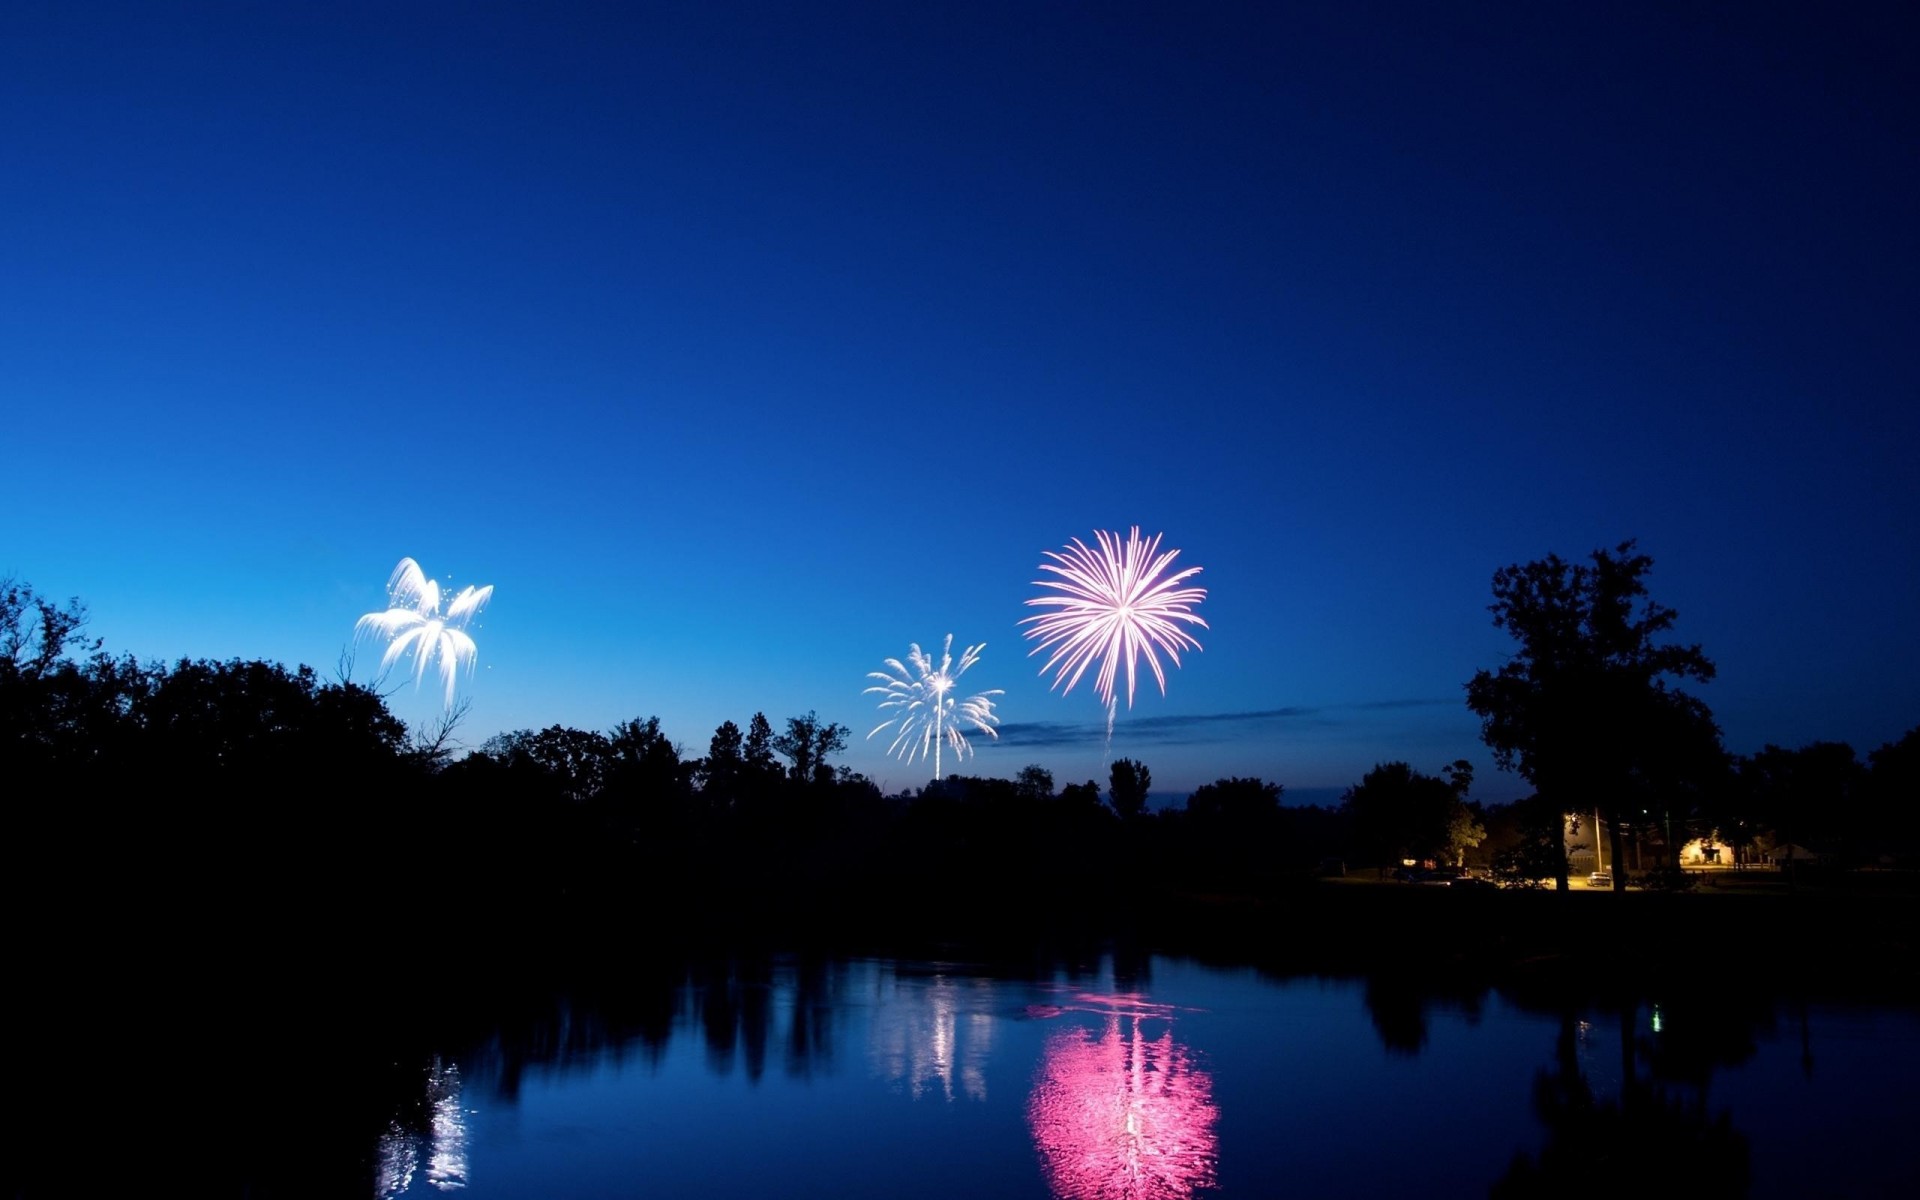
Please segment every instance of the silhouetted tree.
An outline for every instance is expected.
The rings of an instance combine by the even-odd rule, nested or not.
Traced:
[[[452,761],[457,742],[455,734],[471,709],[471,699],[462,698],[454,707],[446,709],[433,719],[409,731],[408,754],[424,771],[435,772],[443,769]],[[350,682],[350,664],[346,664],[337,677],[343,685]]]
[[[683,833],[689,813],[691,769],[681,762],[678,748],[663,733],[656,715],[643,720],[631,720],[617,724],[608,737],[608,754],[604,792],[609,801],[626,815],[621,818],[627,825],[652,822],[660,832]]]
[[[483,743],[482,751],[512,769],[536,768],[559,798],[576,803],[583,803],[596,797],[603,786],[610,753],[609,740],[602,734],[555,725],[539,731],[521,730],[496,735]]]
[[[170,669],[156,672],[153,685],[134,715],[149,746],[149,764],[195,779],[202,787],[251,786],[270,776],[306,787],[315,773],[333,779],[384,762],[398,762],[406,748],[404,725],[387,711],[377,695],[356,685],[321,685],[313,669],[304,665],[292,671],[276,663],[234,660],[226,663],[183,659]]]
[[[1232,777],[1204,785],[1188,796],[1185,807],[1190,819],[1197,823],[1243,829],[1259,826],[1277,813],[1283,789],[1281,785],[1256,778]]]
[[[86,606],[74,597],[63,607],[39,594],[28,584],[6,577],[0,579],[0,678],[13,673],[31,678],[45,675],[58,661],[71,655],[88,656],[99,651],[101,643],[97,639],[89,642],[76,637],[88,620]]]
[[[1552,878],[1566,871],[1567,855],[1563,838],[1564,818],[1555,806],[1534,794],[1510,803],[1485,809],[1487,841],[1483,843],[1495,878],[1505,886],[1531,887],[1544,878]]]
[[[1258,890],[1278,866],[1278,846],[1281,835],[1280,804],[1282,786],[1256,778],[1233,777],[1205,784],[1189,795],[1180,813],[1162,813],[1162,820],[1174,819],[1169,831],[1176,842],[1184,838],[1189,848],[1189,868],[1194,874],[1193,884],[1211,890],[1227,886]]]
[[[1920,852],[1920,727],[1915,727],[1894,742],[1883,745],[1869,754],[1871,769],[1869,791],[1872,826],[1879,834],[1882,853],[1888,856],[1910,857]]]
[[[1067,812],[1085,815],[1097,813],[1103,813],[1107,811],[1101,800],[1101,793],[1098,785],[1093,779],[1080,784],[1068,784],[1061,791],[1058,798],[1060,806]]]
[[[1792,751],[1770,744],[1741,763],[1739,771],[1747,804],[1758,826],[1771,830],[1775,847],[1794,845],[1834,853],[1848,853],[1864,838],[1858,826],[1870,777],[1849,744],[1836,742],[1816,742]]]
[[[771,749],[790,760],[789,777],[797,783],[827,783],[833,780],[832,768],[826,762],[828,755],[845,749],[850,730],[836,723],[822,723],[811,709],[805,716],[788,718],[786,732],[772,738]]]
[[[1459,801],[1449,782],[1418,772],[1402,761],[1378,764],[1343,795],[1342,802],[1358,857],[1382,868],[1398,865],[1402,858],[1426,859],[1442,857],[1450,845],[1450,824]]]
[[[1014,782],[1016,793],[1024,800],[1030,802],[1050,801],[1054,798],[1054,781],[1051,773],[1039,765],[1030,765],[1021,769]]]
[[[708,754],[697,763],[695,776],[701,790],[703,802],[710,812],[723,812],[729,810],[737,800],[739,788],[746,769],[746,762],[743,752],[743,736],[739,727],[729,720],[717,727],[711,739]]]
[[[1144,812],[1151,783],[1151,774],[1146,765],[1129,758],[1122,758],[1113,763],[1110,770],[1109,796],[1115,812],[1124,819],[1135,819]]]
[[[742,747],[742,755],[746,776],[757,784],[778,776],[781,772],[775,756],[775,738],[769,722],[763,713],[756,712],[751,719]]]
[[[1731,851],[1728,862],[1743,864],[1752,860],[1754,848],[1761,834],[1765,832],[1759,812],[1750,791],[1752,778],[1746,756],[1730,756],[1712,786],[1702,790],[1695,809],[1693,832],[1713,840],[1718,847]]]
[[[1444,855],[1456,866],[1464,865],[1467,854],[1482,844],[1488,835],[1476,805],[1466,800],[1473,781],[1473,767],[1467,760],[1460,759],[1442,768],[1442,774],[1454,798],[1449,810]]]
[[[1678,851],[1723,791],[1732,763],[1721,744],[1719,730],[1703,703],[1653,702],[1637,714],[1638,720],[1622,720],[1621,727],[1634,753],[1615,790],[1613,806],[1601,805],[1601,812],[1612,822],[1613,863],[1625,863],[1620,851],[1624,835],[1636,831],[1654,836],[1664,849],[1665,865],[1669,872],[1678,870]],[[1625,887],[1621,872],[1615,871],[1615,891]]]
[[[0,578],[0,752],[12,774],[73,767],[103,750],[109,728],[118,724],[127,697],[114,688],[101,689],[95,670],[81,667],[71,656],[98,655],[100,642],[79,640],[76,633],[86,622],[86,609],[76,598],[61,606],[39,595],[30,585],[8,578]],[[106,681],[144,686],[145,678],[133,663],[112,664],[98,657],[92,667],[126,678]]]
[[[1653,562],[1628,540],[1612,551],[1593,551],[1590,565],[1568,563],[1557,556],[1500,569],[1493,578],[1493,623],[1517,639],[1519,650],[1497,671],[1480,670],[1466,686],[1468,706],[1482,719],[1482,737],[1503,769],[1517,770],[1557,812],[1600,812],[1609,822],[1615,862],[1620,861],[1624,824],[1648,808],[1647,797],[1682,787],[1691,773],[1718,756],[1718,732],[1704,703],[1667,685],[1667,677],[1710,681],[1715,669],[1698,645],[1657,644],[1656,639],[1674,625],[1676,612],[1647,600],[1644,579]],[[1556,871],[1557,887],[1567,888],[1565,858]],[[1625,872],[1615,872],[1615,888],[1625,887]]]

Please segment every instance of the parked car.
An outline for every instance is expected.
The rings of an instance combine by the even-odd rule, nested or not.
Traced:
[[[1600,870],[1590,874],[1588,878],[1588,888],[1603,889],[1611,889],[1613,885],[1613,877],[1610,870]]]

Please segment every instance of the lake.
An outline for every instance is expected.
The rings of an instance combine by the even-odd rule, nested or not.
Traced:
[[[1914,1125],[1913,1081],[1920,1076],[1920,1013],[1900,1005],[1782,999],[1735,980],[1700,992],[1571,999],[1542,988],[1436,985],[1422,978],[1286,977],[1160,955],[1102,956],[1073,968],[871,958],[723,957],[651,968],[643,983],[531,1001],[394,1062],[380,1126],[371,1126],[363,1160],[375,1197],[1003,1197],[1122,1198],[1667,1194],[1768,1197],[1920,1195],[1920,1169],[1905,1141]]]

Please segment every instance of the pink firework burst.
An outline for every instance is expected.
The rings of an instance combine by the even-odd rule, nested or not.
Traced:
[[[1196,566],[1168,575],[1167,570],[1180,551],[1159,551],[1161,534],[1144,541],[1136,525],[1123,543],[1118,532],[1096,531],[1097,551],[1076,538],[1060,552],[1047,551],[1039,569],[1052,577],[1033,581],[1053,593],[1026,600],[1027,605],[1051,610],[1022,620],[1026,637],[1040,641],[1029,655],[1052,651],[1040,673],[1054,672],[1053,686],[1068,694],[1095,661],[1099,661],[1093,688],[1107,706],[1109,739],[1117,709],[1117,680],[1122,663],[1125,667],[1129,708],[1133,703],[1138,665],[1143,657],[1164,695],[1166,683],[1160,653],[1178,667],[1180,651],[1202,649],[1187,627],[1208,627],[1192,610],[1207,594],[1204,588],[1180,586],[1202,569]]]

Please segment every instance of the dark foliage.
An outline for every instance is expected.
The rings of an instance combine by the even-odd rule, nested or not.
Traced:
[[[1351,830],[1354,862],[1384,868],[1397,867],[1403,859],[1432,860],[1446,857],[1451,822],[1458,799],[1449,781],[1417,772],[1403,761],[1377,765],[1342,797],[1342,808]]]
[[[795,783],[830,783],[835,776],[827,760],[830,755],[844,750],[850,730],[836,723],[822,723],[814,712],[810,711],[803,717],[788,718],[786,732],[771,738],[771,749],[790,760],[789,776]]]
[[[1146,765],[1129,758],[1122,758],[1113,763],[1110,770],[1109,795],[1115,812],[1124,820],[1139,818],[1145,811],[1151,785],[1151,774]]]
[[[1669,680],[1711,681],[1715,668],[1699,646],[1658,641],[1674,626],[1676,612],[1649,600],[1644,580],[1653,563],[1628,540],[1613,551],[1596,550],[1587,564],[1570,564],[1557,556],[1503,568],[1493,576],[1494,624],[1510,633],[1519,645],[1512,658],[1496,671],[1481,670],[1466,686],[1468,706],[1482,719],[1482,735],[1501,768],[1519,771],[1557,813],[1599,812],[1607,822],[1616,862],[1629,829],[1684,820],[1725,769],[1718,731],[1704,702],[1670,685]],[[1564,861],[1555,873],[1562,891],[1567,884]],[[1625,876],[1616,873],[1615,888],[1625,888]]]

